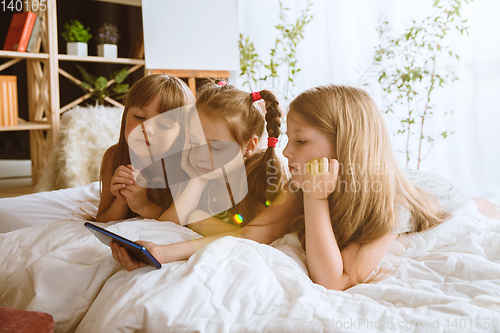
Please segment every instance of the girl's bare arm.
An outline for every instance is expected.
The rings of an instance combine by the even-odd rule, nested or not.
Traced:
[[[377,266],[392,244],[397,235],[388,234],[373,242],[363,245],[352,243],[345,247],[341,253],[333,230],[330,214],[328,197],[335,190],[338,176],[339,165],[337,160],[324,158],[311,161],[305,174],[302,186],[304,194],[304,206],[307,264],[312,281],[322,285],[328,289],[339,290],[344,290],[365,280]]]
[[[214,235],[233,231],[237,231],[241,229],[241,227],[230,223],[225,222],[216,217],[212,216],[206,212],[201,210],[196,210],[188,217],[188,224],[185,226],[205,237]]]
[[[328,203],[326,199],[319,200],[305,196],[304,204],[306,231],[306,242],[307,264],[312,281],[322,285],[327,289],[338,290],[344,290],[364,281],[377,266],[389,249],[397,235],[392,234],[388,234],[376,241],[366,244],[351,243],[340,252],[332,228]]]
[[[302,213],[302,206],[293,192],[281,192],[273,203],[248,224],[239,230],[228,232],[184,242],[166,245],[159,245],[149,242],[141,242],[161,263],[165,263],[189,259],[188,258],[206,245],[221,237],[228,236],[239,237],[256,241],[260,243],[268,244],[287,233],[294,218]],[[115,244],[112,248],[114,257],[129,270],[132,270],[142,266],[143,264],[133,259],[124,251],[120,252],[120,247]]]

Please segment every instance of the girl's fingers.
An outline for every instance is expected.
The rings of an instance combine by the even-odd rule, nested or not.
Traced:
[[[127,177],[115,176],[112,180],[112,184],[125,184],[130,185],[134,183],[135,182],[131,179]]]
[[[122,266],[128,269],[127,264],[126,258],[124,254],[124,251],[128,254],[125,248],[118,244],[114,246],[116,246],[117,254],[119,258],[119,261]]]
[[[307,167],[307,171],[313,176],[317,176],[318,174],[318,159],[312,159],[312,160],[308,162]]]
[[[306,169],[307,173],[311,174],[312,176],[313,174],[313,168],[312,170],[313,162],[315,160],[313,160],[309,161],[306,165]]]
[[[122,165],[116,169],[114,174],[113,177],[121,177],[127,179],[133,180],[134,177],[132,172],[129,168]]]
[[[127,179],[128,180],[132,180],[132,182],[135,178],[134,174],[132,173],[128,173],[120,170],[115,176]]]
[[[122,172],[126,174],[131,174],[132,172],[133,171],[129,169],[131,168],[122,165],[120,166],[116,169],[115,173],[118,172]]]
[[[110,241],[110,246],[112,251],[112,255],[115,260],[121,265],[123,265],[123,261],[121,257],[120,252],[120,251],[116,249],[119,248],[119,245],[112,241],[111,243]]]
[[[321,157],[318,164],[318,173],[321,175],[328,173],[329,173],[329,163],[328,158],[324,157]]]
[[[319,167],[320,169],[320,164],[319,159],[315,159],[313,162],[312,167],[313,175],[316,176],[321,175],[320,172]]]
[[[330,174],[332,171],[332,165],[333,161],[337,161],[334,159],[329,160],[326,156],[321,158],[316,158],[311,160],[307,163],[306,168],[307,172],[314,176],[319,176],[325,174]]]
[[[125,198],[129,197],[132,192],[130,188],[127,185],[126,187],[121,189],[120,192],[120,194],[124,196]]]
[[[118,191],[126,187],[126,184],[118,184],[120,183],[116,184],[116,183],[110,186],[110,190],[111,192],[116,191]]]
[[[123,189],[124,189],[125,185],[121,184],[115,184],[117,185],[112,185],[110,188],[110,192],[114,195],[123,199],[125,199],[120,191]]]
[[[130,271],[135,269],[138,268],[138,265],[136,261],[130,257],[126,249],[122,247],[121,248],[121,254],[124,262],[124,266]]]
[[[110,186],[110,190],[112,194],[120,196],[122,196],[121,192],[119,192],[127,186],[124,184],[114,184]]]
[[[334,159],[331,159],[330,162],[330,170],[329,170],[331,174],[333,174],[337,175],[339,170],[339,165],[338,160]]]

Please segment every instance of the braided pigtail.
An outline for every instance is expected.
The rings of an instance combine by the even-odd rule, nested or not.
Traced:
[[[261,98],[265,101],[266,110],[265,119],[267,124],[266,127],[268,134],[268,145],[267,149],[259,153],[255,153],[246,160],[247,175],[249,191],[248,195],[258,202],[265,203],[267,207],[276,197],[284,184],[284,175],[286,174],[275,150],[277,141],[280,134],[281,120],[282,115],[277,97],[270,91],[263,90],[259,93],[252,93],[251,106],[255,111],[253,112],[259,112],[253,104],[253,102]]]

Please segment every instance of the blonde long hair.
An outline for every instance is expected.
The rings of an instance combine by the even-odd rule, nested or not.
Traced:
[[[279,138],[280,133],[281,119],[282,115],[277,97],[271,91],[265,90],[260,91],[260,95],[265,102],[266,108],[265,116],[255,105],[250,93],[238,89],[231,85],[218,85],[218,80],[210,80],[199,89],[196,104],[197,110],[212,119],[221,121],[227,125],[234,140],[242,147],[255,135],[261,140],[265,127],[269,137]],[[242,227],[256,216],[256,203],[264,204],[269,201],[273,201],[278,194],[284,183],[285,170],[274,149],[269,147],[263,150],[257,151],[246,158],[245,164],[248,186],[248,192],[245,198],[228,211],[232,214],[240,214],[243,218]]]
[[[450,218],[448,213],[443,210],[434,197],[408,180],[396,163],[389,137],[382,115],[373,100],[366,91],[355,87],[336,85],[326,85],[306,90],[290,103],[290,112],[296,115],[328,137],[335,150],[335,157],[339,163],[339,172],[336,189],[329,197],[330,216],[334,234],[340,250],[351,243],[368,243],[378,239],[390,232],[397,219],[397,208],[401,206],[411,211],[411,223],[414,231],[421,231],[439,224]],[[305,250],[305,228],[303,216],[293,221],[292,231],[296,231]]]

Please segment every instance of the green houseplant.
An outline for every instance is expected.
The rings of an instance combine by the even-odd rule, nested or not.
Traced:
[[[310,9],[313,4],[311,0],[308,0],[305,8],[300,13],[299,17],[294,22],[288,22],[286,14],[291,9],[284,7],[280,0],[280,13],[279,11],[280,23],[274,27],[279,31],[280,35],[275,41],[274,46],[269,50],[270,58],[269,63],[265,63],[260,59],[253,42],[249,38],[240,33],[239,43],[241,76],[245,79],[243,86],[248,86],[250,90],[260,90],[263,84],[271,85],[273,90],[282,96],[286,105],[294,97],[293,90],[295,85],[295,81],[301,69],[298,67],[297,52],[298,45],[303,38],[303,34],[306,26],[310,23],[313,17],[310,13]]]
[[[118,30],[116,26],[108,23],[104,23],[98,30],[96,38],[97,42],[98,42],[97,51],[98,56],[110,58],[117,58],[118,54],[117,53],[117,44],[120,37]]]
[[[406,142],[406,150],[400,152],[406,154],[406,168],[410,166],[411,161],[416,160],[414,167],[419,168],[422,161],[427,155],[437,140],[446,138],[453,133],[445,128],[440,128],[434,133],[429,133],[426,126],[435,114],[441,113],[445,116],[453,112],[434,102],[437,90],[442,90],[452,82],[458,80],[458,75],[442,64],[446,59],[459,62],[460,56],[450,47],[450,37],[451,31],[456,31],[460,34],[468,33],[467,21],[461,17],[462,2],[468,3],[474,0],[435,0],[433,4],[433,14],[419,22],[415,21],[401,33],[395,36],[388,21],[382,17],[377,30],[380,35],[381,43],[376,47],[373,62],[363,74],[358,84],[370,85],[365,80],[374,74],[382,91],[382,99],[385,103],[382,107],[382,112],[386,113],[397,114],[401,126],[394,135],[403,137]]]
[[[81,82],[80,86],[85,93],[91,92],[92,94],[91,98],[95,100],[99,105],[103,105],[108,98],[112,98],[116,100],[119,100],[123,98],[129,87],[129,85],[123,82],[130,73],[126,67],[113,73],[108,81],[107,77],[101,76],[97,77],[89,73],[81,66],[77,64],[76,66],[81,73],[83,78],[83,82]]]
[[[88,49],[87,42],[91,39],[90,28],[85,28],[82,23],[77,20],[72,20],[65,23],[63,27],[64,31],[62,34],[63,37],[67,43],[67,54],[71,55],[84,56],[88,56]]]

